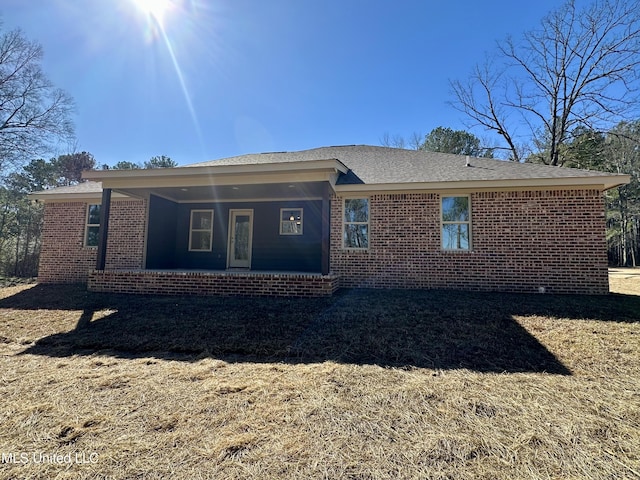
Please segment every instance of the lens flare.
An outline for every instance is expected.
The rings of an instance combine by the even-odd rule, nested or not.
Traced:
[[[172,42],[167,31],[167,24],[175,23],[180,23],[180,13],[184,14],[184,8],[185,3],[178,0],[131,0],[139,11],[147,17],[146,21],[150,39],[155,39],[160,38],[163,42],[166,48],[170,58],[184,97],[186,105],[191,117],[195,131],[201,146],[204,144],[201,130],[195,109],[193,105],[189,91]]]
[[[162,24],[166,15],[168,14],[172,7],[172,0],[132,0],[134,4],[141,12],[150,16],[154,18],[158,22]]]

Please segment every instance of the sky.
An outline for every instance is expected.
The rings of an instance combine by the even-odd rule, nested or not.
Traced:
[[[324,146],[359,144],[380,145],[384,134],[409,136],[414,132],[425,134],[439,126],[469,130],[482,138],[487,132],[467,126],[465,116],[452,107],[449,80],[465,80],[476,63],[495,50],[496,42],[510,35],[517,39],[523,32],[535,28],[543,16],[561,5],[560,0],[540,0],[533,2],[506,0],[7,0],[1,0],[0,11],[3,32],[19,27],[29,39],[40,43],[44,49],[43,70],[54,85],[66,91],[75,100],[76,150],[92,152],[98,164],[112,165],[120,161],[143,162],[156,155],[168,155],[180,165],[249,153],[300,150]]]

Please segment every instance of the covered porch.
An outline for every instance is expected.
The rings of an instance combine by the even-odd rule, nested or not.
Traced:
[[[102,197],[96,267],[89,275],[88,288],[93,291],[126,293],[221,295],[327,296],[339,287],[338,277],[330,273],[330,199],[337,176],[347,170],[338,160],[321,160],[276,166],[268,165],[213,166],[135,171],[88,172],[86,177],[102,181]],[[143,268],[134,270],[109,270],[109,217],[112,192],[145,200],[147,207]]]

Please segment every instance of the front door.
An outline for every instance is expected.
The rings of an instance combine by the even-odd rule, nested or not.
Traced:
[[[244,268],[249,269],[251,265],[252,237],[253,223],[253,210],[238,210],[230,209],[230,218],[228,258],[228,268]]]

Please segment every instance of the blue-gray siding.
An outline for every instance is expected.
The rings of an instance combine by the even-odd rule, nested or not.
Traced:
[[[149,206],[149,222],[147,248],[146,269],[203,269],[224,270],[227,265],[227,247],[230,209],[252,209],[254,213],[253,218],[253,243],[251,269],[257,270],[321,272],[321,201],[317,200],[205,203],[179,204],[151,195]],[[190,213],[192,209],[214,209],[213,246],[211,252],[190,252],[188,248]],[[303,208],[303,235],[280,235],[280,208]]]

